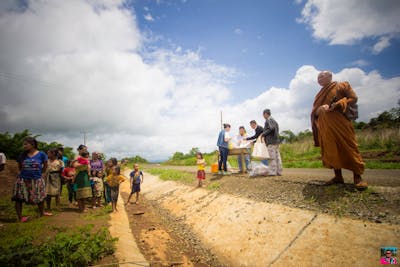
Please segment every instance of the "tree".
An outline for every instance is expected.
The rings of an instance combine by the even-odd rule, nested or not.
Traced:
[[[27,137],[33,135],[26,129],[20,133],[16,133],[13,135],[7,132],[5,133],[0,133],[0,151],[6,154],[7,157],[11,159],[17,159],[19,155],[23,152],[23,140]],[[62,144],[56,142],[52,142],[49,144],[45,142],[38,141],[38,149],[41,150],[46,151],[51,148],[55,148],[62,147]],[[64,154],[69,158],[74,158],[75,156],[72,148],[68,147],[64,147]],[[36,135],[35,138],[39,137],[39,135]]]
[[[175,152],[172,157],[171,159],[174,160],[181,160],[185,158],[185,157],[184,153],[180,152]]]
[[[189,152],[187,156],[191,157],[196,156],[196,155],[199,150],[199,148],[195,147],[193,148],[189,151]]]
[[[291,143],[295,141],[296,141],[296,135],[290,130],[286,130],[281,133],[281,140],[287,143]]]

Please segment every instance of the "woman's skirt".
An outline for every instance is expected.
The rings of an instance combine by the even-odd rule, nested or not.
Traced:
[[[197,175],[197,179],[204,180],[206,176],[206,175],[204,170],[198,170]]]
[[[47,175],[46,180],[45,186],[46,190],[46,194],[49,196],[58,196],[60,195],[61,181],[61,177],[60,172],[51,172]]]
[[[76,200],[88,198],[92,197],[92,189],[90,183],[89,177],[87,172],[86,170],[78,173],[75,180],[76,188],[77,188],[76,195]]]
[[[14,185],[12,201],[19,201],[24,202],[28,204],[37,204],[42,202],[46,197],[45,182],[43,178],[37,179],[23,179],[18,177]]]
[[[95,177],[93,178],[92,178],[94,183],[92,187],[93,193],[93,197],[101,197],[103,193],[104,188],[103,185],[103,180],[101,178]]]
[[[110,191],[111,199],[112,202],[117,202],[119,193],[119,186],[113,186],[115,187],[110,187]]]

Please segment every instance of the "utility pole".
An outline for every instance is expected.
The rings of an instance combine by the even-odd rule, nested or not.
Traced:
[[[83,134],[83,141],[84,139],[83,143],[86,147],[86,135],[88,132],[84,130],[80,132]]]
[[[222,109],[220,112],[220,117],[221,131],[223,128],[223,120]]]

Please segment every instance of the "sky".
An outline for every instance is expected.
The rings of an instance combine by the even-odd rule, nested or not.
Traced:
[[[233,134],[243,124],[252,135],[248,122],[253,119],[263,126],[262,110],[270,108],[282,131],[289,130],[296,132],[310,129],[309,115],[315,95],[320,88],[315,79],[321,70],[331,70],[335,81],[349,81],[359,97],[360,121],[367,121],[381,112],[396,106],[400,98],[400,2],[396,0],[297,0],[293,1],[185,0],[130,0],[10,1],[0,1],[0,132],[16,132],[26,129],[41,135],[40,140],[49,142],[56,141],[75,148],[83,142],[83,132],[87,132],[87,144],[90,151],[102,151],[108,156],[122,157],[140,155],[150,160],[164,160],[177,151],[187,152],[194,146],[205,152],[216,150],[216,141],[220,126],[220,112],[224,122],[231,123]]]

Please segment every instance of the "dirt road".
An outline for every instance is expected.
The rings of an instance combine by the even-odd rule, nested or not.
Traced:
[[[384,222],[396,224],[400,224],[400,170],[366,170],[364,177],[371,187],[366,192],[358,192],[352,185],[352,174],[347,171],[343,172],[346,184],[327,187],[322,184],[332,177],[332,171],[327,169],[284,169],[283,176],[271,177],[250,177],[246,174],[234,173],[228,176],[220,176],[207,173],[206,186],[210,186],[219,192],[247,198],[253,200],[271,203],[282,204],[287,206],[325,213],[340,217],[346,217],[371,221],[379,223]],[[192,173],[194,178],[196,169],[195,167],[178,166],[151,166],[151,167],[175,169]],[[196,182],[194,181],[190,185],[195,186]]]

